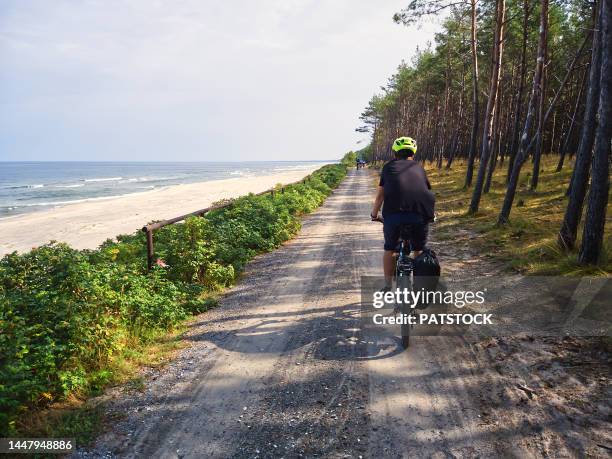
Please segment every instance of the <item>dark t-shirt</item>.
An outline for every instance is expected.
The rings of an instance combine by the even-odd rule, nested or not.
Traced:
[[[426,221],[433,221],[435,198],[423,167],[417,162],[412,160],[394,159],[385,164],[382,170],[379,185],[384,188],[384,195],[383,216],[400,212],[412,212],[422,215]]]

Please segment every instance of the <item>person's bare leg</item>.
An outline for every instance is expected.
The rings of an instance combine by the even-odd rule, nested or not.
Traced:
[[[393,256],[394,250],[385,250],[383,257],[383,266],[385,281],[385,286],[391,287],[393,279],[395,267],[395,261]]]

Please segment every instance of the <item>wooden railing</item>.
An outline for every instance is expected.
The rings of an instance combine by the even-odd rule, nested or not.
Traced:
[[[143,227],[142,230],[146,235],[147,253],[147,266],[149,271],[152,268],[155,262],[154,247],[153,232],[156,230],[175,223],[183,221],[188,218],[194,216],[203,216],[210,211],[224,208],[229,206],[233,203],[234,199],[222,204],[209,207],[186,214],[166,220],[151,223]],[[277,188],[273,188],[254,194],[258,196],[269,194],[273,197],[276,192],[284,193],[287,187],[301,183],[305,184],[310,178],[310,174],[304,178],[298,181],[283,185]]]

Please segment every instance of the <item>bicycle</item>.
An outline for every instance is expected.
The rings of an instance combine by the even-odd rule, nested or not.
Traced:
[[[409,225],[404,225],[400,227],[400,240],[395,272],[396,288],[403,292],[412,290],[413,282],[414,260],[408,256],[410,253],[409,235],[411,230]],[[405,349],[408,348],[410,340],[410,331],[413,326],[409,322],[410,317],[416,314],[416,310],[408,305],[403,301],[399,306],[399,311],[403,319],[400,326],[401,340],[402,345]]]
[[[409,291],[412,290],[413,282],[414,260],[409,257],[410,251],[410,246],[409,237],[411,230],[411,225],[407,224],[400,227],[400,238],[397,250],[397,256],[394,277],[396,288],[403,292],[405,289]],[[413,325],[409,324],[411,316],[416,316],[416,309],[402,301],[399,305],[397,303],[393,313],[395,314],[399,311],[403,320],[401,322],[400,328],[401,344],[404,349],[408,348],[410,341],[410,332]],[[383,219],[379,217],[372,220],[383,223]]]

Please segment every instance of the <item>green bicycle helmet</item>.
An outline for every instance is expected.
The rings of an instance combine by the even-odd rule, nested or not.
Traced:
[[[415,155],[417,151],[417,143],[413,138],[409,137],[399,137],[393,142],[392,149],[394,152],[398,152],[402,150],[409,150]]]

